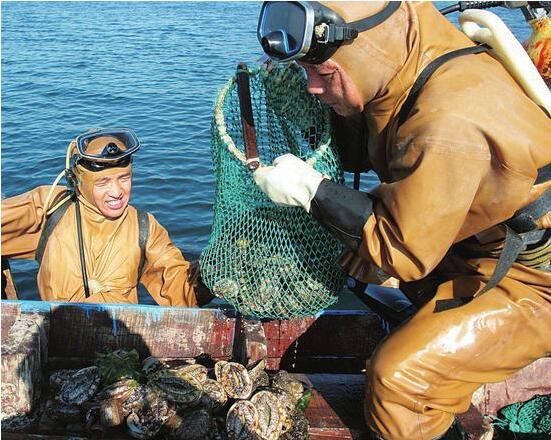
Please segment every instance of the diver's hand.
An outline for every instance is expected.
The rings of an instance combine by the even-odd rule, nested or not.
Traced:
[[[315,195],[318,188],[324,177],[323,175],[305,162],[292,154],[287,154],[274,159],[272,166],[262,167],[258,168],[254,173],[254,179],[256,183],[260,188],[275,204],[283,206],[300,206],[310,213],[310,204]]]

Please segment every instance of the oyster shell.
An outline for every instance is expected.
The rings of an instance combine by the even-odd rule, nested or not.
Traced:
[[[221,383],[229,397],[239,399],[247,399],[257,387],[262,384],[266,384],[267,376],[264,370],[265,364],[263,360],[254,366],[251,370],[247,370],[242,364],[231,362],[221,361],[216,363],[215,368],[215,376],[219,383]]]
[[[99,422],[99,404],[95,402],[92,406],[91,404],[86,410],[85,408],[85,414],[84,421],[88,428],[91,424],[95,424]]]
[[[185,378],[189,375],[201,383],[205,382],[208,376],[208,369],[204,366],[200,364],[189,364],[176,367],[169,368],[168,371],[178,376]]]
[[[224,298],[229,301],[236,300],[239,294],[241,289],[239,283],[232,279],[223,278],[217,281],[213,286],[212,291],[215,295],[219,297]]]
[[[185,413],[181,415],[175,414],[167,422],[165,426],[169,438],[181,440],[196,440],[211,439],[213,435],[214,422],[209,412],[205,409],[197,409]]]
[[[226,419],[226,428],[229,440],[259,440],[260,438],[257,430],[259,425],[259,415],[257,409],[250,401],[244,400],[240,400],[233,404],[229,410]]]
[[[309,438],[309,424],[304,412],[296,408],[290,416],[291,424],[291,428],[280,437],[280,440],[301,440]]]
[[[77,422],[81,420],[81,409],[76,405],[67,404],[56,400],[49,400],[46,404],[44,409],[44,413],[50,420],[64,424],[73,422]]]
[[[271,386],[282,390],[287,392],[293,399],[295,404],[300,399],[304,392],[304,387],[303,383],[293,378],[287,371],[281,370],[275,374],[272,378],[271,382]]]
[[[211,379],[206,379],[206,381],[202,384],[203,388],[203,393],[200,400],[200,405],[211,410],[215,410],[225,405],[228,398],[223,386],[215,380]]]
[[[138,386],[139,385],[137,381],[133,379],[123,379],[112,384],[100,390],[96,396],[96,400],[103,401],[101,400],[119,399],[123,401],[127,399]]]
[[[121,424],[124,420],[124,416],[120,400],[116,398],[105,400],[101,401],[99,409],[99,419],[102,426],[109,427],[117,426]]]
[[[31,431],[36,428],[39,423],[40,418],[38,412],[30,414],[19,414],[13,415],[3,419],[1,422],[1,426],[2,432],[26,432]]]
[[[156,375],[150,382],[165,398],[179,404],[183,404],[189,406],[195,405],[201,397],[202,393],[202,385],[198,380],[191,376],[180,377],[168,372],[161,371],[162,374]]]
[[[269,388],[269,391],[278,399],[280,404],[284,410],[283,428],[281,432],[288,432],[292,427],[292,421],[290,415],[295,411],[296,403],[291,395],[285,391],[278,388]]]
[[[148,376],[152,374],[165,367],[165,364],[161,360],[156,357],[152,356],[150,356],[143,360],[142,365],[142,372],[144,373]]]
[[[139,384],[134,388],[130,395],[123,401],[121,403],[121,408],[125,417],[135,408],[138,408],[142,406],[144,401],[147,397],[148,392],[146,386]]]
[[[284,423],[287,417],[287,411],[277,396],[269,390],[263,390],[255,394],[250,400],[252,404],[256,407],[259,417],[258,432],[264,440],[277,440],[282,435]]]
[[[243,365],[233,362],[220,361],[215,366],[215,373],[217,381],[221,384],[229,397],[239,399],[245,399],[249,397],[252,392],[253,384],[247,370]]]
[[[68,379],[78,371],[78,369],[61,369],[52,372],[49,377],[49,386],[52,391],[57,392]]]
[[[60,402],[70,405],[81,405],[95,394],[100,384],[100,376],[98,367],[93,366],[77,370],[62,386],[59,392],[58,398]]]
[[[158,433],[165,422],[173,415],[175,411],[168,401],[153,390],[148,389],[147,394],[142,401],[143,405],[135,409],[128,415],[127,420],[128,432],[132,437],[143,440],[152,438]]]

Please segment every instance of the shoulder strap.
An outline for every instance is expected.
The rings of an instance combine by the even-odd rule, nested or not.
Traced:
[[[432,61],[429,65],[425,67],[416,80],[413,85],[406,100],[402,106],[398,115],[398,127],[402,125],[406,120],[423,86],[437,69],[446,62],[454,58],[465,55],[482,53],[488,51],[488,47],[484,45],[478,45],[452,51],[443,55]]]
[[[138,272],[138,280],[141,278],[145,264],[146,260],[146,246],[148,241],[149,235],[149,219],[147,211],[137,209],[139,232],[140,261]]]
[[[68,208],[73,201],[73,198],[69,198],[57,209],[49,216],[47,217],[46,222],[41,234],[37,248],[35,254],[35,259],[40,266],[47,243],[51,234],[66,212]]]

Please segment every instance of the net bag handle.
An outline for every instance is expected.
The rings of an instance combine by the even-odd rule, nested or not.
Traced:
[[[256,138],[250,91],[249,76],[246,63],[239,63],[237,67],[237,71],[236,75],[241,118],[246,160],[245,164],[248,169],[252,171],[256,170],[260,165],[259,155]]]
[[[220,91],[215,102],[214,119],[219,138],[228,150],[232,153],[235,158],[247,166],[247,156],[237,147],[228,133],[224,114],[224,103],[227,96],[237,81],[236,77],[230,79]],[[310,166],[314,166],[318,159],[324,156],[330,147],[331,141],[331,137],[329,136],[321,142],[310,157],[306,161]],[[247,67],[246,73],[247,75],[251,73],[250,69]],[[250,124],[253,128],[254,131],[254,125]],[[261,164],[259,159],[257,159],[260,165]],[[251,115],[250,121],[253,120]],[[291,67],[294,66],[292,62]]]

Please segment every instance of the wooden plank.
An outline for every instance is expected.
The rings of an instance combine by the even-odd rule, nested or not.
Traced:
[[[11,300],[18,300],[18,293],[17,288],[13,279],[10,266],[9,261],[7,257],[2,257],[2,275],[1,273],[2,281],[2,297]]]
[[[385,332],[378,317],[369,311],[326,311],[317,318],[308,318],[288,320],[271,321],[263,324],[267,341],[268,369],[283,369],[299,372],[334,372],[361,373],[364,368],[365,360],[369,358],[378,343],[384,336]]]
[[[251,365],[260,360],[267,358],[267,343],[262,323],[258,320],[247,319],[239,317],[236,323],[236,331],[234,357],[240,362],[246,365]]]
[[[5,440],[87,440],[89,437],[78,435],[53,435],[37,434],[15,433],[6,432],[2,431],[2,438]]]
[[[339,439],[350,440],[366,440],[365,433],[347,429],[342,429],[312,428],[309,432],[309,440],[335,440]]]
[[[536,395],[545,395],[551,393],[551,358],[542,358],[527,366],[502,382],[485,384],[474,394],[472,402],[475,407],[484,415],[496,415],[497,411],[503,407],[516,402],[520,402],[528,400],[532,398]]]
[[[142,358],[153,355],[162,358],[190,358],[203,353],[210,353],[215,359],[227,359],[232,356],[235,322],[235,318],[225,315],[223,311],[211,309],[167,308],[150,306],[92,304],[52,304],[51,309],[50,355],[54,357],[72,356],[79,358],[93,358],[96,353],[120,348],[137,350]]]
[[[293,376],[311,386],[313,390],[311,399],[306,412],[310,425],[311,438],[327,439],[332,438],[358,438],[359,433],[365,433],[366,429],[363,414],[363,392],[365,380],[365,375],[347,374],[293,374]],[[338,435],[338,437],[331,437],[331,435]]]
[[[1,312],[1,339],[3,345],[5,338],[7,338],[10,330],[12,326],[20,314],[20,306],[18,302],[2,301]]]
[[[11,327],[6,337],[2,342],[1,355],[1,420],[7,423],[18,418],[19,416],[30,415],[36,411],[41,395],[42,375],[47,359],[48,340],[47,339],[49,315],[38,313],[28,314],[23,312]]]

